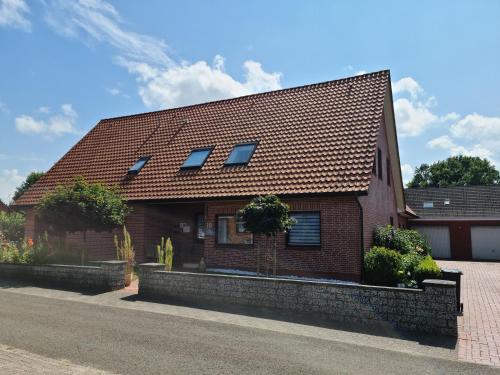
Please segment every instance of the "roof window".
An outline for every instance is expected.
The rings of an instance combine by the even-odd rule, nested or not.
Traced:
[[[431,201],[424,201],[423,204],[423,208],[433,208],[433,202]]]
[[[186,159],[180,169],[197,169],[202,167],[208,158],[212,151],[214,147],[209,147],[205,148],[193,149]]]
[[[128,170],[128,174],[131,175],[137,175],[150,159],[152,157],[148,156],[141,156],[132,167]]]
[[[257,144],[256,142],[247,143],[239,144],[235,145],[229,156],[225,162],[225,165],[243,165],[248,164],[252,156],[255,151]]]

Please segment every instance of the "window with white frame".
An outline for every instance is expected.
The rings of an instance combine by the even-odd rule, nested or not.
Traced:
[[[245,231],[244,227],[241,222],[237,221],[235,216],[221,216],[223,215],[217,217],[217,244],[249,245],[253,244],[253,236],[251,232]]]

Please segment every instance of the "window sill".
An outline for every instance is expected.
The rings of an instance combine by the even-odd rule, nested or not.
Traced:
[[[286,247],[286,249],[291,250],[310,251],[320,251],[321,249],[321,245],[311,245],[287,244]]]
[[[216,248],[225,249],[246,249],[253,248],[254,246],[254,244],[222,244],[216,243],[215,246]]]

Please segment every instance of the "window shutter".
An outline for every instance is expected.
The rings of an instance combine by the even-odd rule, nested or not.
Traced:
[[[288,233],[288,245],[320,245],[320,212],[304,212],[302,213],[291,213],[290,216],[296,220],[296,223]]]

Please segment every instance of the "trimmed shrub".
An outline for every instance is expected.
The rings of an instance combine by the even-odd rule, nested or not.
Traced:
[[[386,247],[373,247],[370,251],[365,254],[364,261],[365,282],[373,285],[394,286],[401,281],[403,274],[402,256],[397,251],[385,248]]]
[[[413,276],[419,286],[422,286],[422,282],[426,279],[440,279],[442,275],[441,270],[437,264],[432,257],[428,255],[415,267]]]
[[[374,232],[374,243],[376,246],[380,246],[396,250],[402,254],[406,254],[413,251],[414,252],[424,255],[430,254],[431,248],[427,240],[417,230],[403,229],[395,228],[389,225],[382,227],[377,227]]]

